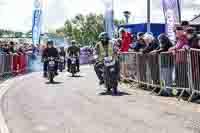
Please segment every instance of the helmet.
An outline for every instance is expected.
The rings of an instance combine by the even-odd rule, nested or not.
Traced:
[[[51,40],[47,42],[47,45],[53,45],[55,43]]]
[[[120,28],[119,31],[119,33],[122,33],[126,31],[124,28]]]
[[[101,34],[100,32],[99,39],[103,41],[104,40],[109,40],[109,37],[107,32],[102,32]]]
[[[72,46],[74,44],[76,44],[76,42],[77,41],[73,40],[71,42]]]

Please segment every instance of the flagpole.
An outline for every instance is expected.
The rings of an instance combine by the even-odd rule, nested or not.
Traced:
[[[151,32],[151,1],[149,0],[147,0],[147,32]]]
[[[181,5],[180,0],[177,0],[177,4],[178,8],[177,6],[178,9],[179,21],[180,24],[182,20],[181,15],[181,7],[180,3]]]
[[[114,37],[114,30],[115,32],[114,27],[114,0],[112,0],[112,37]]]

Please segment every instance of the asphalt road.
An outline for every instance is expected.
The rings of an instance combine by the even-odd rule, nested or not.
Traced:
[[[84,66],[82,69],[81,77],[74,78],[70,77],[71,75],[67,73],[62,73],[56,78],[57,84],[48,84],[46,79],[42,78],[41,73],[33,73],[23,79],[16,81],[15,85],[9,87],[9,91],[4,96],[1,102],[1,105],[10,133],[200,133],[200,105],[194,104],[190,104],[183,102],[179,102],[174,98],[166,98],[154,96],[145,91],[135,88],[129,89],[124,85],[120,87],[120,91],[123,92],[121,96],[100,95],[104,90],[98,86],[96,77],[91,67]]]

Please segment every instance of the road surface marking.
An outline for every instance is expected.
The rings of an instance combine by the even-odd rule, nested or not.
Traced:
[[[30,74],[22,76],[18,77],[15,77],[7,80],[0,85],[0,99],[1,101],[4,95],[5,95],[9,88],[11,86],[18,81],[18,82],[22,80],[27,77],[31,76],[33,74]],[[1,105],[0,108],[0,133],[10,133],[10,132],[7,125],[3,115]]]

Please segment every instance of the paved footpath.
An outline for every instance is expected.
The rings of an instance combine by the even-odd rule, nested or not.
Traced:
[[[1,109],[9,129],[10,133],[200,133],[200,105],[194,104],[189,104],[185,102],[177,102],[177,100],[173,98],[164,98],[150,95],[148,92],[134,88],[128,90],[126,86],[121,86],[120,90],[125,94],[117,97],[106,95],[99,95],[99,93],[103,92],[103,89],[98,87],[96,76],[90,67],[84,67],[82,70],[81,77],[73,78],[67,73],[60,74],[55,80],[60,82],[54,85],[46,83],[46,80],[41,77],[41,73],[33,73],[24,77],[19,80],[15,80],[15,84],[11,86],[2,99],[1,104]]]

